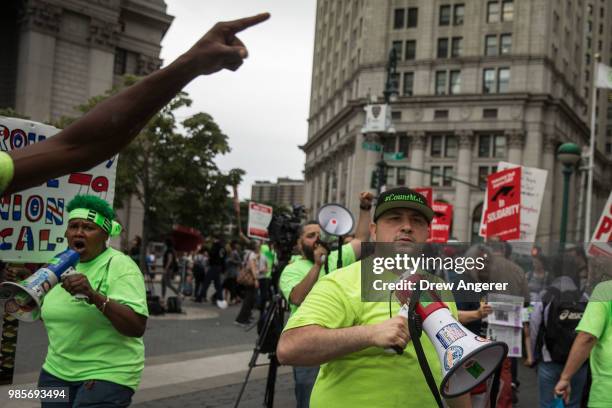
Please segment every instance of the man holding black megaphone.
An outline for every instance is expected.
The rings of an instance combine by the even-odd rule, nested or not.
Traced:
[[[304,366],[322,365],[309,402],[312,407],[344,406],[359,407],[423,407],[442,406],[437,389],[441,383],[446,404],[451,407],[470,407],[469,390],[487,379],[498,366],[505,354],[504,346],[476,336],[457,322],[457,310],[454,302],[443,302],[430,295],[430,302],[410,302],[411,306],[416,306],[414,315],[421,315],[423,328],[432,341],[411,341],[406,314],[400,315],[400,309],[406,309],[408,299],[368,302],[362,300],[362,277],[361,262],[357,262],[319,280],[296,312],[290,318],[278,343],[277,356],[281,364]],[[385,191],[379,196],[374,215],[374,222],[370,224],[370,237],[377,243],[390,243],[399,251],[408,252],[426,242],[434,213],[423,196],[405,187]],[[420,367],[421,356],[432,373],[427,380]],[[388,353],[389,348],[400,352]],[[477,358],[484,353],[485,359]]]

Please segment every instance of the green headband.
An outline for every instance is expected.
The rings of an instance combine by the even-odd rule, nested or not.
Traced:
[[[122,229],[121,225],[117,221],[112,221],[94,210],[83,208],[78,208],[70,211],[68,220],[71,220],[76,218],[85,219],[94,223],[100,227],[112,237],[117,236],[121,233]]]

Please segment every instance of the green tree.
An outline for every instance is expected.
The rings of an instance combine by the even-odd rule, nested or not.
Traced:
[[[181,92],[152,118],[136,138],[119,155],[115,188],[114,208],[121,208],[128,199],[135,197],[144,207],[142,249],[146,248],[151,238],[160,239],[170,231],[173,224],[182,224],[199,229],[205,233],[209,232],[209,225],[219,222],[226,222],[229,217],[225,203],[228,198],[227,188],[230,178],[219,171],[214,161],[217,155],[229,153],[228,137],[223,133],[210,115],[200,112],[189,117],[179,123],[175,114],[178,109],[190,106],[192,102],[186,93]],[[125,76],[122,85],[102,95],[94,97],[76,109],[86,113],[98,103],[121,89],[136,82],[139,78],[132,76]],[[64,126],[72,122],[73,118],[60,118],[54,125]],[[141,250],[141,266],[144,266],[146,251]]]

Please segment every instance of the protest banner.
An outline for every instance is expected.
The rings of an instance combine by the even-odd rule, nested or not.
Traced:
[[[612,192],[611,192],[598,223],[588,247],[588,254],[595,256],[605,256],[612,257]]]
[[[430,187],[417,187],[419,188],[414,188],[414,191],[421,194],[426,198],[427,204],[431,207],[432,207],[433,195],[433,189]]]
[[[0,198],[0,259],[7,262],[26,263],[45,263],[59,252],[67,248],[67,243],[64,237],[68,215],[65,209],[66,204],[77,194],[89,194],[96,195],[113,205],[117,159],[117,155],[91,169],[50,180],[39,186],[10,195],[5,195]],[[57,133],[61,130],[48,125],[21,119],[0,117],[0,150],[7,151],[19,149],[31,144],[40,142]]]
[[[547,170],[532,167],[520,166],[507,162],[499,162],[497,166],[498,170],[521,167],[521,206],[520,217],[521,223],[519,240],[522,242],[534,243],[536,238],[537,230],[547,178]],[[486,224],[484,221],[484,215],[487,210],[487,204],[485,199],[479,232],[479,236],[486,237]],[[529,246],[518,246],[514,248],[520,253],[524,251],[523,255],[529,255],[530,250]]]
[[[251,201],[249,204],[247,236],[251,238],[255,238],[265,240],[269,239],[267,229],[272,217],[273,208],[269,206]]]
[[[487,226],[486,233],[487,238],[492,237],[498,237],[503,241],[519,239],[520,235],[521,171],[521,167],[508,169],[491,174],[487,178],[487,210],[485,214],[485,221]]]
[[[432,207],[434,211],[435,215],[431,223],[429,242],[446,243],[450,236],[450,231],[452,220],[453,206],[447,203],[438,201],[434,201]]]

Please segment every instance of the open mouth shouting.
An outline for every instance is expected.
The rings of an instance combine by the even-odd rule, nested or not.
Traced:
[[[79,254],[83,254],[86,250],[87,246],[85,240],[81,238],[74,238],[70,244],[71,249],[72,249],[79,253]]]

